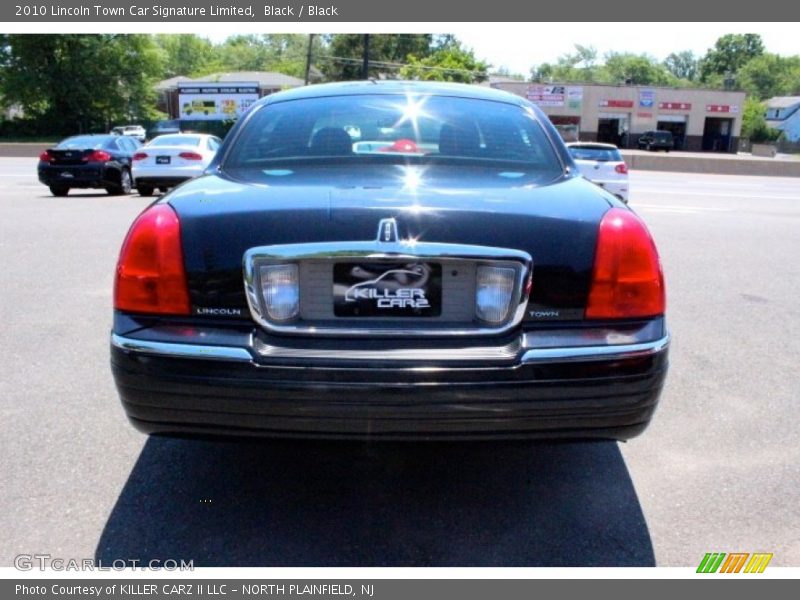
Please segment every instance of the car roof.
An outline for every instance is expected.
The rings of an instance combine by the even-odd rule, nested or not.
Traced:
[[[523,98],[515,94],[484,86],[455,83],[390,80],[368,80],[319,84],[300,87],[268,95],[255,104],[267,104],[300,99],[353,95],[382,94],[390,95],[411,93],[412,94],[450,96],[472,99],[496,101],[523,106],[530,104]]]
[[[620,149],[616,145],[612,144],[597,142],[570,142],[566,144],[569,147],[578,147],[596,149],[612,149],[616,150]]]

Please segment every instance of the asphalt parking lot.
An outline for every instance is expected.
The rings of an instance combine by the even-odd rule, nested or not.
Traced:
[[[696,566],[706,552],[773,552],[773,566],[800,566],[800,307],[800,180],[633,171],[631,204],[648,222],[662,254],[668,285],[668,317],[673,336],[671,369],[658,413],[648,432],[628,443],[568,443],[388,444],[300,442],[241,443],[148,439],[130,428],[118,403],[108,365],[112,278],[116,255],[129,223],[151,200],[86,191],[55,199],[35,178],[35,159],[0,158],[0,263],[2,267],[0,393],[0,531],[0,566],[11,566],[15,555],[41,553],[63,558],[144,559],[194,559],[196,566],[456,566],[489,565]]]

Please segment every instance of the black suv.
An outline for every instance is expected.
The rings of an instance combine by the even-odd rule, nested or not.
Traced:
[[[654,131],[646,131],[638,140],[638,148],[650,151],[664,150],[668,152],[674,148],[674,141],[672,133],[670,131],[662,130],[658,130]]]

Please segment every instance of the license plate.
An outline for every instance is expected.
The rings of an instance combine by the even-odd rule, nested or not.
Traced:
[[[172,157],[166,156],[157,156],[156,159],[156,164],[170,164],[171,158]]]
[[[60,173],[60,177],[65,178],[74,178],[74,174],[68,171],[64,171]]]
[[[442,277],[442,268],[440,264],[412,262],[408,263],[338,263],[334,265],[333,282],[334,304],[334,314],[338,317],[433,317],[441,315]]]

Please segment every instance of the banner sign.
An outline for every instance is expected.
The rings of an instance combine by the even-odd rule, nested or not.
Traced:
[[[540,106],[551,107],[562,107],[565,105],[566,91],[566,86],[554,86],[530,85],[527,91],[527,99]]]
[[[607,99],[605,100],[601,100],[599,104],[600,107],[613,108],[632,108],[634,104],[632,100],[619,100],[613,99],[609,100]]]
[[[691,110],[693,104],[682,102],[659,102],[659,110]]]
[[[178,92],[180,120],[234,120],[242,116],[253,103],[259,99],[259,92],[258,85],[254,83],[229,83],[221,84],[200,82],[184,85],[179,85]]]
[[[706,105],[706,111],[716,113],[738,113],[739,109],[738,105],[722,105],[713,104],[709,105]]]

